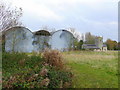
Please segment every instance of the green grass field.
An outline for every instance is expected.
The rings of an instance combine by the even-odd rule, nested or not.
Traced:
[[[71,69],[74,74],[73,81],[73,87],[76,88],[118,88],[118,70],[117,72],[118,66],[118,52],[116,51],[99,52],[87,51],[72,51],[70,52],[63,52],[63,56],[65,61],[66,66],[67,66]]]

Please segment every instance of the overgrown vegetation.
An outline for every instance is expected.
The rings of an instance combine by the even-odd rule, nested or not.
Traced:
[[[63,69],[64,67],[63,59],[61,53],[59,51],[53,50],[51,53],[51,50],[46,50],[43,52],[43,56],[45,60],[45,63],[47,63],[51,66],[53,66],[57,69]]]
[[[34,54],[18,53],[3,53],[3,63],[2,61],[3,69],[3,88],[62,88],[67,87],[65,88],[71,87],[71,81],[72,73],[65,68],[65,66],[63,70],[63,62],[60,61],[62,60],[59,52],[57,51],[46,51],[42,54],[38,54],[37,56],[34,52]],[[58,60],[54,62],[56,63],[51,63],[52,61],[53,60]],[[48,57],[50,58],[47,58]]]
[[[118,70],[118,53],[115,51],[100,52],[86,51],[78,51],[64,52],[61,54],[60,52],[53,50],[51,51],[47,50],[40,54],[32,53],[28,54],[24,53],[3,53],[3,88],[71,88],[118,88],[118,75],[119,77]],[[69,69],[70,67],[71,71]]]
[[[118,52],[116,51],[97,52],[89,51],[72,51],[70,52],[63,52],[63,56],[65,61],[66,61],[66,65],[69,67],[71,67],[73,74],[74,72],[73,83],[73,87],[76,88],[118,88],[118,76],[119,78],[118,69]]]

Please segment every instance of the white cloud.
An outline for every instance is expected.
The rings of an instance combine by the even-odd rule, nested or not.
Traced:
[[[84,16],[80,16],[78,17],[77,18],[77,19],[90,24],[90,23],[93,24],[103,25],[103,24],[116,25],[119,23],[116,21],[111,21],[107,22],[109,21],[103,22],[102,22],[95,20],[97,21],[89,19],[82,17]]]
[[[110,22],[107,24],[114,25],[118,25],[118,22],[114,21]]]
[[[50,20],[54,20],[59,21],[63,20],[63,17],[54,12],[53,10],[48,7],[44,4],[40,3],[37,3],[32,0],[13,0],[12,4],[13,2],[13,6],[14,5],[18,7],[22,7],[24,12],[24,13],[28,13],[34,15],[34,17],[38,16],[37,17],[42,19],[40,20],[45,20],[43,21]]]
[[[60,5],[62,4],[66,5],[70,4],[70,5],[82,3],[87,4],[91,5],[90,4],[94,5],[107,2],[110,3],[116,2],[116,3],[120,0],[39,0],[38,2],[48,3],[51,4],[56,5]]]
[[[61,15],[57,13],[60,13],[55,11],[60,10],[61,10],[65,12],[68,10],[70,10],[69,7],[72,8],[72,6],[80,5],[82,4],[86,4],[86,5],[91,7],[95,9],[95,8],[99,7],[100,2],[101,3],[108,2],[116,2],[119,0],[11,0],[13,4],[19,7],[22,7],[24,11],[24,16],[26,12],[27,13],[33,15],[35,17],[37,17],[41,20],[45,21],[52,20],[58,21],[62,21],[67,17],[62,16],[65,14]]]
[[[44,0],[39,0],[41,3],[41,1],[55,4],[70,3],[73,3],[71,4],[76,3],[95,3],[108,2],[118,2],[120,0],[46,0],[42,1]]]

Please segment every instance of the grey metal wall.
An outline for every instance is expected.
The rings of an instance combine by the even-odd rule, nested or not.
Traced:
[[[5,37],[5,51],[8,52],[14,51],[17,52],[32,52],[33,48],[32,41],[33,43],[33,37],[32,39],[33,35],[32,33],[29,29],[22,27],[15,27],[10,29],[6,32]]]
[[[73,47],[73,42],[74,38],[73,35],[69,32],[65,30],[59,30],[55,32],[54,32],[51,38],[51,49],[54,49],[64,51],[68,51],[68,49]]]
[[[69,31],[65,30],[59,30],[55,32],[50,36],[38,35],[33,34],[30,30],[24,27],[14,27],[8,30],[7,31],[5,35],[5,51],[8,52],[13,52],[11,51],[18,52],[31,52],[33,51],[38,52],[44,50],[46,48],[55,49],[63,51],[67,51],[71,48],[73,47],[74,38],[72,34]]]
[[[33,47],[33,51],[37,52],[42,51],[46,48],[50,48],[50,46],[49,42],[50,36],[44,36],[38,35],[34,35],[33,37],[34,39],[32,44],[34,48]]]

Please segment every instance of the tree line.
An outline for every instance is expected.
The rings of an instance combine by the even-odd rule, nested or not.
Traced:
[[[83,36],[81,38],[81,40],[78,40],[77,37],[74,43],[76,51],[77,50],[81,50],[82,49],[82,45],[85,44],[95,44],[95,40],[96,36],[91,34],[92,33],[89,32],[85,33],[84,39],[82,38]],[[116,40],[108,39],[104,42],[102,43],[107,45],[107,49],[110,50],[120,50],[120,42],[114,41]]]
[[[120,42],[114,41],[116,40],[107,39],[105,43],[106,43],[108,50],[120,50]]]

